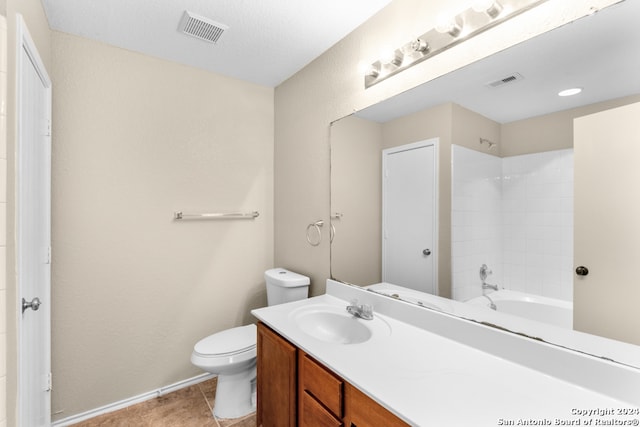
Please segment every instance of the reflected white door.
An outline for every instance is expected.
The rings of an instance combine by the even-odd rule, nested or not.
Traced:
[[[383,150],[383,199],[382,278],[386,282],[432,294],[437,294],[437,143],[438,139],[424,141]]]
[[[50,123],[51,111],[51,84],[49,79],[23,21],[18,17],[18,82],[17,93],[18,115],[17,167],[17,265],[19,329],[19,425],[25,427],[51,426],[50,330],[51,300],[50,285],[50,182],[51,148]]]

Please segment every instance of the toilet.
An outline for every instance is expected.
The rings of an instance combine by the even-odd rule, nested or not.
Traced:
[[[213,414],[216,418],[238,418],[254,412],[256,408],[255,383],[256,379],[256,357],[257,327],[253,324],[236,327],[219,332],[202,339],[195,344],[191,357],[191,363],[207,372],[217,375],[217,386]],[[310,281],[308,277],[280,268],[276,268],[265,271],[265,279],[267,291],[267,302],[269,306],[295,301],[307,298]]]

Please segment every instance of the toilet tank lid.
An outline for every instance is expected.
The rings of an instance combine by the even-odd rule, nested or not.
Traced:
[[[285,287],[296,287],[307,286],[311,283],[309,277],[287,270],[283,268],[276,268],[265,271],[265,278],[267,282],[278,286]]]
[[[195,352],[201,355],[206,355],[210,356],[217,355],[222,355],[241,352],[256,346],[257,329],[254,324],[244,326],[231,328],[214,334],[200,340],[194,347]]]

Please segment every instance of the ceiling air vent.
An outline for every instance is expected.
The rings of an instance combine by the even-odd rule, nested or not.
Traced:
[[[487,83],[486,86],[493,88],[495,88],[511,83],[524,79],[524,78],[521,74],[517,73],[513,73],[509,75],[494,81]]]
[[[216,43],[223,33],[223,32],[229,28],[227,25],[221,24],[207,18],[191,13],[193,12],[185,11],[178,29],[185,34],[195,37],[199,39],[213,43]]]

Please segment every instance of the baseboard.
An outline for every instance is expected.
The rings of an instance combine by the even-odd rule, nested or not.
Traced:
[[[123,409],[132,405],[146,401],[199,383],[216,376],[212,374],[206,373],[189,379],[183,380],[167,386],[110,404],[56,421],[52,423],[52,427],[60,427],[69,426],[89,419],[97,416]]]

